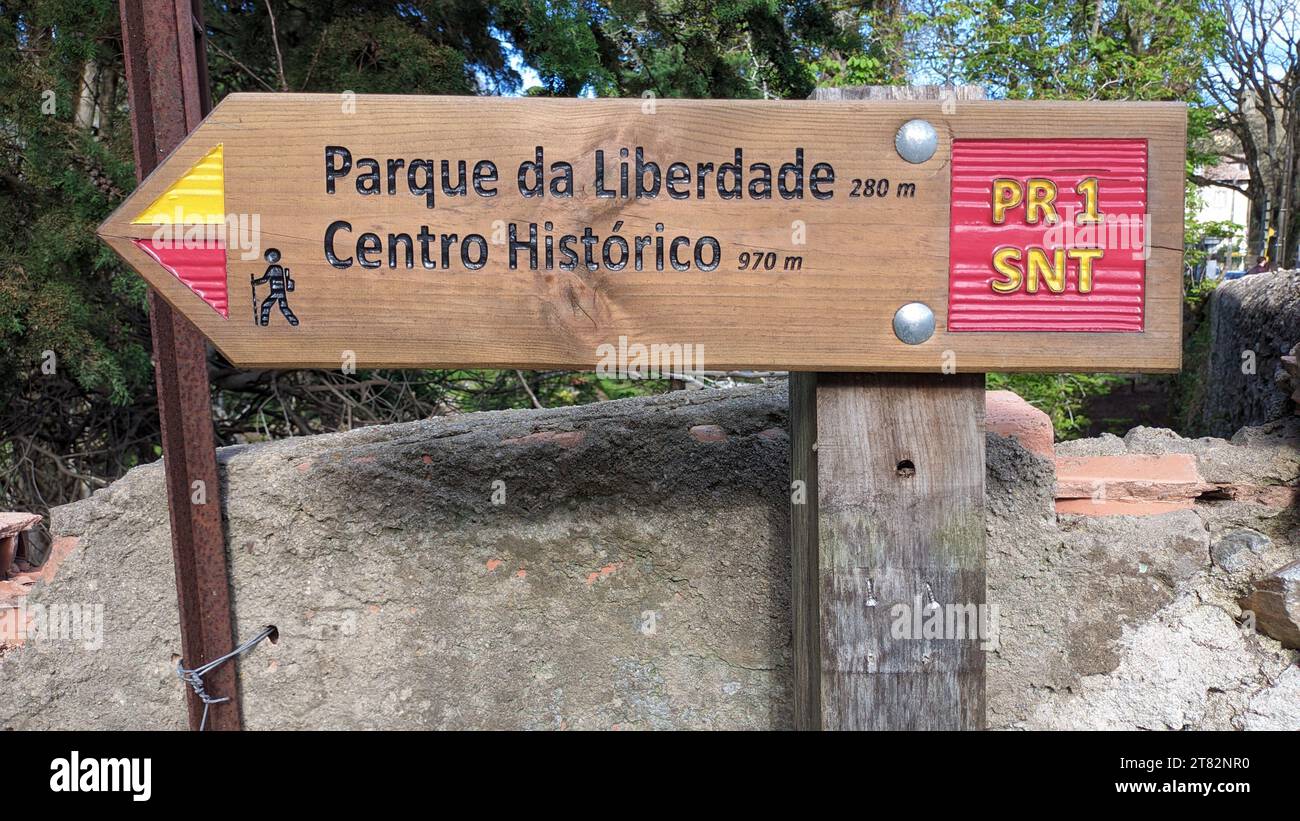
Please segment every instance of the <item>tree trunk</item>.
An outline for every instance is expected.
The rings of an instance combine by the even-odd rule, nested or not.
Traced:
[[[97,96],[97,107],[98,115],[96,126],[101,133],[111,127],[112,119],[115,112],[116,92],[118,76],[115,70],[109,69],[100,72],[99,92]]]
[[[93,126],[96,107],[96,94],[98,87],[99,70],[97,62],[93,59],[87,61],[84,66],[80,82],[78,102],[74,118],[74,124],[78,129],[88,130]]]

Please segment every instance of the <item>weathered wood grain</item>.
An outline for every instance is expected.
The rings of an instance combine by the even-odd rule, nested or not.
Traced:
[[[985,604],[983,375],[799,374],[791,383],[792,462],[794,481],[806,483],[807,504],[792,504],[791,518],[796,726],[803,729],[979,729],[984,721],[984,655],[975,638],[896,638],[890,633],[903,608],[926,619],[937,604],[946,618],[951,606],[976,607]]]
[[[793,687],[795,728],[801,730],[818,729],[821,725],[821,660],[818,531],[817,389],[818,375],[814,373],[791,373],[789,385],[791,462],[792,472],[790,517]]]
[[[974,639],[893,637],[891,630],[904,606],[908,616],[930,617],[932,609],[985,604],[984,543],[984,389],[982,375],[820,374],[816,393],[819,590],[822,726],[844,729],[972,729],[984,726],[983,653]]]
[[[239,366],[338,366],[344,351],[353,351],[358,366],[592,367],[601,343],[631,342],[704,345],[704,366],[836,371],[858,370],[939,372],[946,350],[955,354],[962,370],[1171,371],[1179,368],[1185,107],[1179,104],[946,101],[655,101],[652,114],[642,100],[568,100],[358,96],[351,114],[340,95],[230,95],[100,230],[105,239]],[[1141,333],[951,333],[947,331],[950,155],[953,138],[1122,137],[1148,140],[1152,254],[1146,272],[1146,330]],[[509,269],[504,246],[494,245],[482,270],[336,269],[323,259],[323,234],[334,219],[345,219],[361,231],[479,233],[489,238],[508,223],[553,222],[556,236],[589,226],[602,238],[620,220],[622,236],[675,235],[718,237],[724,262],[716,271]],[[299,286],[290,300],[302,324],[255,325],[249,310],[249,280],[267,267],[260,257],[227,252],[231,317],[225,320],[130,242],[153,232],[129,221],[218,143],[224,145],[226,212],[260,219],[261,247],[279,247]],[[611,167],[620,147],[641,147],[655,162],[726,162],[740,146],[746,164],[761,161],[777,166],[803,147],[806,167],[829,161],[837,173],[833,200],[742,200],[600,199],[592,189],[595,150],[604,149]],[[439,198],[433,210],[408,192],[361,197],[344,179],[331,197],[324,190],[324,149],[328,145],[346,145],[355,157],[446,160],[494,160],[500,176],[496,198]],[[541,145],[549,162],[573,162],[577,192],[572,199],[521,198],[515,187],[515,168]],[[892,143],[900,124],[915,117],[925,117],[939,130],[939,151],[925,164],[910,165],[897,156]],[[899,305],[916,300],[932,306],[940,324],[933,338],[919,346],[902,345],[891,333],[890,319]],[[916,183],[915,198],[850,199],[850,180],[865,176]],[[737,255],[745,250],[803,257],[802,270],[740,271]]]
[[[794,701],[797,729],[893,730],[898,729],[982,729],[985,710],[984,655],[979,643],[979,607],[985,605],[984,444],[984,375],[963,371],[957,374],[825,373],[792,374],[790,389],[792,489],[791,517]],[[926,96],[926,89],[856,88],[838,90],[836,97]],[[927,639],[923,626],[936,610],[964,628]],[[978,90],[958,89],[958,100],[978,95]],[[959,619],[974,612],[975,624]]]

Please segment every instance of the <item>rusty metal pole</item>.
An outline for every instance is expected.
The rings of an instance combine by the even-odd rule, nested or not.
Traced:
[[[206,342],[194,325],[151,290],[149,300],[158,398],[180,620],[183,662],[191,669],[228,653],[235,647],[206,359]],[[199,0],[121,0],[122,36],[138,178],[143,179],[196,127],[211,108]],[[230,697],[230,701],[212,705],[207,725],[214,729],[239,730],[241,723],[235,663],[227,663],[211,671],[205,679],[207,692],[214,697]],[[204,705],[189,687],[185,688],[191,729],[199,729]]]

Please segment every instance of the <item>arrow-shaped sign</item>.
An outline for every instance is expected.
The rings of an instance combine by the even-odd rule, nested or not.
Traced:
[[[347,95],[240,94],[229,96],[100,228],[99,234],[238,366],[439,366],[614,368],[618,373],[755,367],[803,370],[1172,370],[1179,367],[1184,109],[1177,104],[959,103],[583,100],[361,96]]]

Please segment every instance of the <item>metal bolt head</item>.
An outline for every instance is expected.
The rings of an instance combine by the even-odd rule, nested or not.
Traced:
[[[895,142],[896,149],[900,156],[909,163],[918,164],[926,162],[934,155],[938,144],[938,137],[934,128],[928,121],[920,119],[914,119],[905,123],[897,132]]]
[[[893,330],[898,339],[907,344],[912,345],[921,344],[931,338],[935,329],[935,318],[932,310],[925,304],[918,302],[911,302],[900,307],[896,312],[893,319]]]

